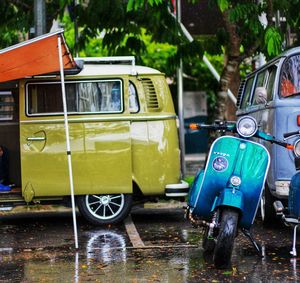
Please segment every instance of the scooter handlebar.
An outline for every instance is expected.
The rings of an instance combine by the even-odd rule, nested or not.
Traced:
[[[278,140],[273,136],[263,132],[259,131],[258,130],[254,137],[257,137],[269,142],[273,144],[273,143],[279,145],[288,149],[289,150],[293,150],[294,146],[293,145],[288,143],[284,141]]]
[[[209,125],[205,124],[192,123],[188,125],[191,130],[199,130],[204,129],[218,131],[216,130],[236,132],[236,126],[234,123],[214,124]],[[262,139],[271,143],[273,143],[281,146],[284,147],[289,150],[293,150],[294,146],[284,141],[278,140],[273,136],[258,130],[254,136],[255,137]],[[288,133],[294,136],[295,132],[293,133]],[[295,133],[300,134],[300,131]]]
[[[283,134],[284,139],[285,138],[288,138],[295,135],[299,135],[300,133],[300,131],[293,131],[295,132],[291,132]]]
[[[191,130],[197,130],[204,129],[218,131],[216,130],[233,131],[235,127],[235,124],[226,124],[228,123],[222,124],[213,124],[209,125],[205,124],[192,123],[188,125]]]

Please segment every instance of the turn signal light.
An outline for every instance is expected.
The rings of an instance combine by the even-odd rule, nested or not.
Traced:
[[[197,130],[198,129],[198,125],[194,123],[190,123],[192,124],[189,124],[189,128],[192,130]]]
[[[297,125],[300,126],[300,115],[297,115]]]
[[[287,149],[292,150],[294,149],[294,146],[290,144],[289,143],[286,147]]]

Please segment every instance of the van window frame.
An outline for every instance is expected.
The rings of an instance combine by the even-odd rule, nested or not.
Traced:
[[[128,83],[128,109],[131,114],[135,114],[140,112],[140,105],[138,91],[136,86],[133,81],[129,80]],[[129,91],[130,85],[132,85],[135,91],[135,95],[137,104],[137,109],[136,111],[132,111],[130,108],[130,89]]]
[[[300,93],[297,95],[282,96],[281,91],[281,84],[283,69],[283,67],[287,60],[288,60],[292,57],[296,56],[300,56],[300,53],[296,53],[289,55],[284,58],[280,67],[280,71],[278,81],[278,89],[277,94],[278,92],[278,98],[281,100],[285,100],[287,98],[291,97],[295,98],[300,97]]]
[[[274,94],[276,92],[277,92],[278,85],[277,81],[278,71],[279,66],[278,65],[278,61],[268,67],[268,77],[266,82],[267,98],[267,103],[271,103],[270,102],[275,100],[276,98]],[[271,95],[269,98],[269,91],[268,93],[269,88],[270,80],[272,77],[273,69],[275,69],[274,80],[273,78],[272,86]]]
[[[255,86],[257,78],[256,74],[249,76],[246,80],[245,86],[243,90],[243,93],[240,105],[240,109],[243,110],[250,106],[251,106],[251,102],[252,102],[254,86]],[[253,80],[251,86],[250,92],[248,97],[247,98],[246,105],[244,105],[245,94],[246,92],[247,86],[250,80]]]
[[[275,63],[268,66],[259,71],[255,74],[255,81],[253,84],[254,89],[252,91],[252,95],[250,100],[251,102],[249,106],[257,106],[264,105],[265,107],[265,104],[261,103],[256,103],[255,100],[255,90],[257,87],[258,78],[260,74],[267,72],[264,78],[263,87],[265,87],[265,88],[267,92],[267,103],[268,103],[274,100],[274,91],[276,87],[276,76],[278,72],[278,61],[275,62]],[[269,97],[269,91],[268,93],[269,87],[270,79],[273,72],[273,69],[275,69],[275,74],[273,82],[272,91],[271,89],[271,94]]]
[[[107,78],[103,79],[91,79],[69,80],[65,80],[65,84],[74,83],[72,84],[81,83],[104,82],[111,82],[119,81],[120,83],[120,88],[121,92],[120,96],[121,108],[119,111],[105,111],[83,112],[67,112],[68,115],[95,115],[99,114],[103,115],[116,114],[120,114],[124,113],[125,109],[124,104],[124,84],[123,79],[119,78]],[[56,80],[50,80],[48,81],[30,81],[26,82],[25,87],[25,113],[27,117],[33,117],[56,116],[63,116],[63,112],[37,113],[32,114],[28,112],[29,108],[29,99],[28,94],[29,96],[28,87],[29,85],[44,84],[61,84],[61,82]]]
[[[257,87],[258,80],[260,75],[264,73],[265,74],[264,77],[262,85],[262,87],[265,87],[268,81],[269,77],[269,73],[268,68],[263,68],[265,69],[261,70],[255,74],[255,80],[253,84],[254,90],[253,88],[253,93],[251,95],[250,101],[250,105],[247,106],[257,106],[263,104],[261,103],[256,103],[255,98],[255,90],[258,86]]]

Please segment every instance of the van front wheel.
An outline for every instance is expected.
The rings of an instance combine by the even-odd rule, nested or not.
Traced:
[[[79,210],[83,217],[87,219],[91,224],[97,225],[110,224],[114,224],[122,221],[129,213],[131,208],[132,200],[132,195],[119,194],[109,195],[94,195],[90,195],[78,196],[77,203]]]

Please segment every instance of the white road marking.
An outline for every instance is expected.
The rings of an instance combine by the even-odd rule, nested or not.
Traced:
[[[124,220],[125,227],[130,240],[133,246],[133,248],[144,248],[145,246],[134,224],[130,215]]]

